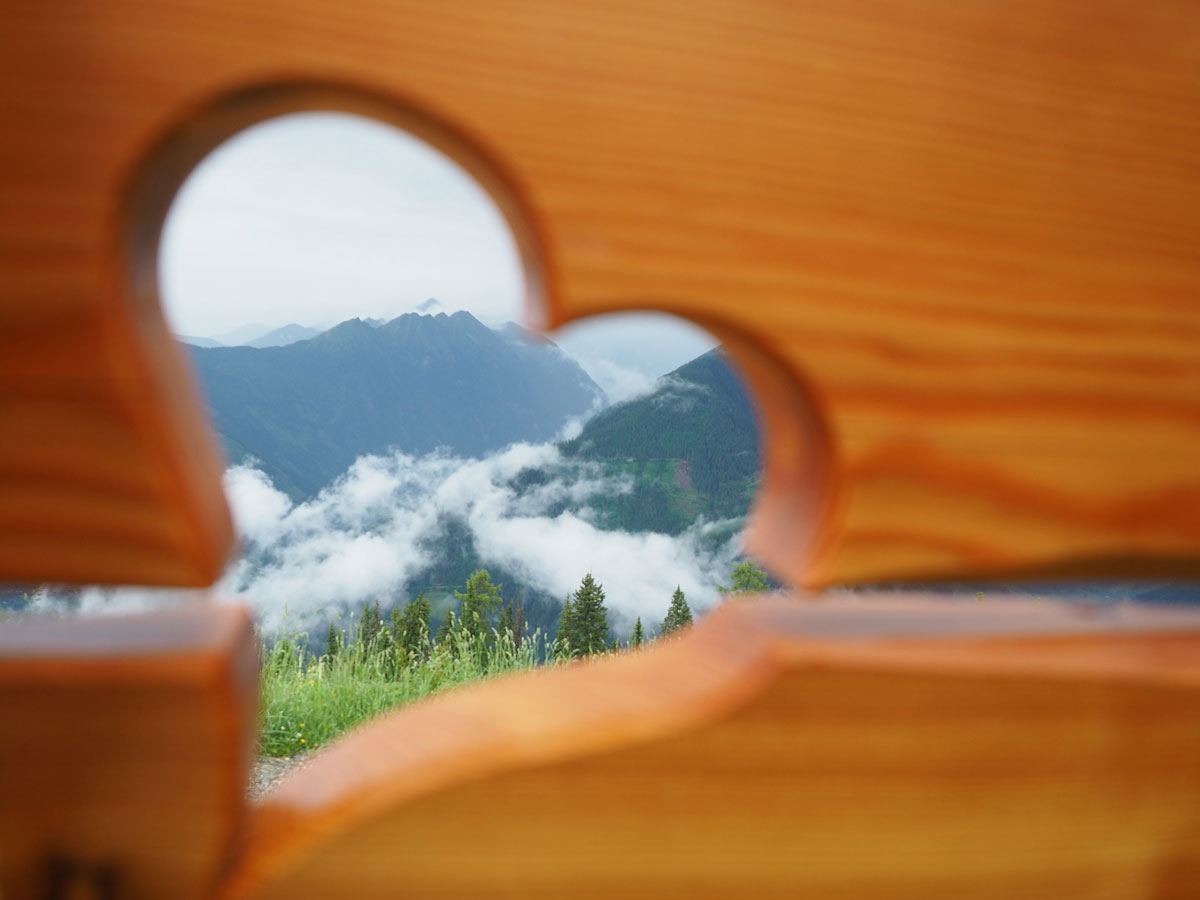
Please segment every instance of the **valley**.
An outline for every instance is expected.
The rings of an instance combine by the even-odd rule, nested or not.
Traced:
[[[594,570],[612,586],[614,633],[627,635],[644,608],[649,618],[662,619],[671,590],[683,583],[699,608],[716,600],[718,585],[739,557],[738,538],[758,481],[757,426],[747,393],[719,350],[710,351],[663,376],[648,393],[611,405],[585,371],[551,342],[531,339],[514,325],[490,329],[466,312],[404,315],[385,323],[349,320],[313,337],[274,347],[189,347],[218,432],[236,473],[230,495],[247,539],[223,584],[271,613],[286,604],[292,622],[318,635],[329,621],[349,621],[350,613],[377,602],[385,613],[422,594],[430,598],[435,630],[455,605],[454,594],[478,568],[488,570],[506,602],[518,603],[530,630],[556,635],[563,596],[585,572]],[[340,561],[356,553],[370,556],[352,578],[340,570]],[[249,527],[271,503],[280,512],[265,531]]]

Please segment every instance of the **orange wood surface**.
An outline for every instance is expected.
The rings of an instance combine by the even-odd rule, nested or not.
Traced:
[[[1188,0],[953,0],[613,2],[350,0],[76,0],[8,3],[0,19],[0,580],[210,584],[233,544],[216,451],[192,377],[158,309],[156,247],[166,207],[192,166],[223,139],[264,117],[304,109],[352,110],[400,125],[448,152],[490,189],[511,223],[527,269],[531,322],[549,328],[586,316],[642,307],[678,313],[714,331],[746,371],[764,415],[766,474],[751,545],[781,575],[805,583],[1079,573],[1200,574],[1200,6]],[[319,757],[244,824],[243,788],[253,732],[254,647],[244,614],[216,609],[123,621],[0,627],[0,889],[5,899],[43,896],[54,859],[117,874],[122,897],[637,896],[1175,899],[1200,896],[1200,624],[1190,612],[1081,612],[1047,604],[799,603],[794,600],[722,609],[684,637],[637,654],[485,684],[388,716]]]
[[[353,109],[401,124],[450,152],[483,181],[506,211],[526,260],[533,322],[548,326],[617,309],[656,308],[689,317],[724,338],[755,384],[766,423],[767,483],[751,545],[782,575],[810,585],[863,580],[1055,573],[1197,573],[1200,556],[1200,176],[1200,7],[1191,0],[918,0],[762,2],[433,2],[342,0],[80,0],[4,4],[0,18],[0,530],[0,577],[179,583],[211,582],[231,544],[215,455],[177,349],[166,342],[156,298],[155,246],[162,216],[178,184],[202,154],[232,132],[271,113],[308,108]]]
[[[210,896],[245,826],[245,787],[257,726],[258,650],[246,611],[232,608],[208,608],[93,620],[7,622],[0,625],[0,894],[7,900],[41,900],[48,897],[143,898],[197,898]],[[116,893],[104,894],[105,878]]]
[[[638,653],[483,684],[397,713],[348,737],[293,775],[258,810],[246,850],[220,896],[226,900],[341,897],[678,897],[1015,898],[1195,898],[1200,887],[1200,613],[1127,610],[1090,613],[1030,600],[985,603],[890,598],[810,605],[791,599],[734,603],[712,614],[683,637]]]

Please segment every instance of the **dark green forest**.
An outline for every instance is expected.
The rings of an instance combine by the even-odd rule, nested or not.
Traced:
[[[616,530],[680,533],[701,516],[711,520],[744,518],[757,489],[760,467],[757,418],[747,390],[719,348],[688,363],[661,379],[657,388],[647,396],[611,407],[591,419],[577,438],[560,445],[565,458],[604,462],[610,472],[632,475],[635,486],[633,492],[613,497],[600,506],[606,527]]]

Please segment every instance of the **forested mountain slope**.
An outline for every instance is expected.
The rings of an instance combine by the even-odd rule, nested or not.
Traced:
[[[757,486],[760,464],[757,418],[749,394],[719,347],[701,356],[661,378],[653,393],[610,407],[589,421],[578,437],[561,445],[565,457],[605,462],[611,471],[625,471],[634,477],[633,492],[613,498],[605,511],[610,527],[636,531],[652,530],[678,534],[702,515],[711,520],[745,517]]]

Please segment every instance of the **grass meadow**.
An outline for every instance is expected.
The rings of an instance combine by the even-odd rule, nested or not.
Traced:
[[[510,632],[476,635],[466,632],[436,643],[426,638],[414,647],[405,648],[394,641],[385,627],[372,639],[364,640],[361,635],[351,643],[336,642],[319,656],[307,650],[307,635],[282,632],[263,645],[263,660],[260,755],[280,757],[313,750],[332,741],[351,728],[395,708],[461,685],[542,665],[559,665],[556,648],[537,633],[516,644]]]

